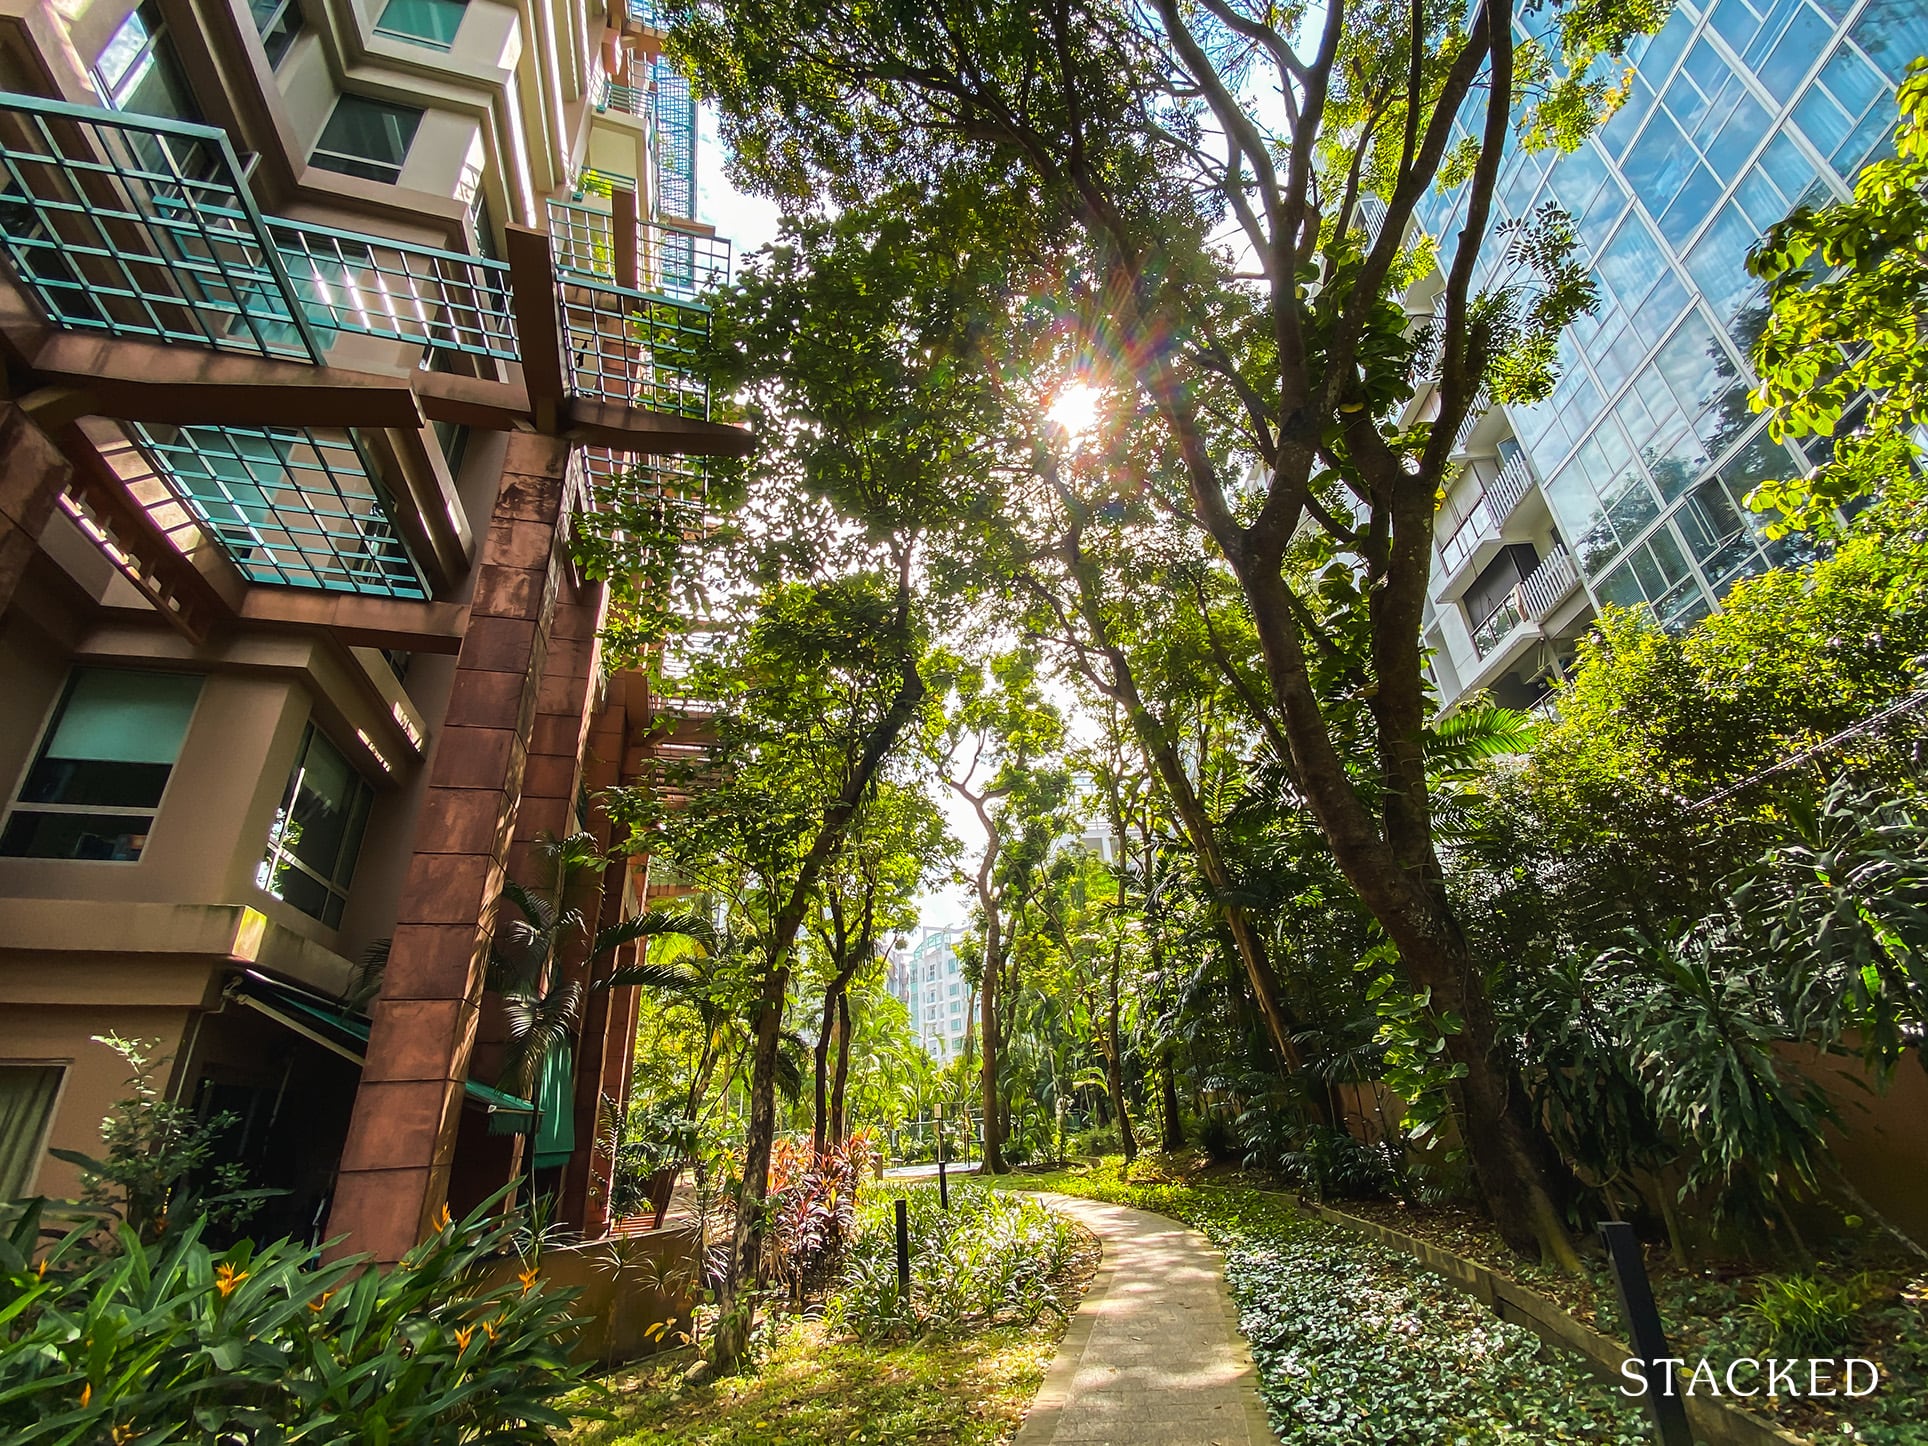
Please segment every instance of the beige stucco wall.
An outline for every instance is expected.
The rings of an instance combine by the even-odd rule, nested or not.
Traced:
[[[193,1011],[183,1005],[143,1005],[105,998],[85,1008],[10,1004],[5,1010],[5,1024],[0,1029],[0,1063],[60,1064],[64,1071],[47,1144],[49,1149],[62,1148],[97,1156],[101,1148],[99,1126],[116,1101],[127,1095],[128,1068],[116,1053],[89,1036],[112,1034],[153,1041],[153,1057],[171,1059],[180,1054]],[[71,1198],[80,1192],[79,1168],[46,1154],[29,1191],[57,1198]]]

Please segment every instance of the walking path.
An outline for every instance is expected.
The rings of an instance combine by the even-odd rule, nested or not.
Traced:
[[[1104,1244],[1101,1266],[1071,1324],[1014,1446],[1274,1446],[1257,1389],[1256,1375],[1223,1279],[1223,1259],[1202,1236],[1163,1216],[1112,1204],[1045,1193],[1039,1198],[1089,1227]]]

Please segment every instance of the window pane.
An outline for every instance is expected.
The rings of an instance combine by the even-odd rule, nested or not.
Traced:
[[[378,21],[377,31],[407,37],[444,49],[451,46],[466,11],[466,0],[389,0]]]
[[[342,95],[318,142],[312,162],[325,168],[391,182],[397,177],[424,112],[418,108],[396,105],[356,95]]]
[[[345,893],[351,881],[373,792],[334,745],[311,725],[307,731],[256,880],[272,895],[332,926],[340,919]]]
[[[36,1174],[63,1072],[59,1065],[0,1064],[0,1199],[16,1199],[26,1196]]]
[[[50,757],[170,765],[176,760],[201,687],[199,675],[85,669],[77,670],[46,751]]]

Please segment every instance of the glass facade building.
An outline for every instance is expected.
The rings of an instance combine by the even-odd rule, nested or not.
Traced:
[[[1600,301],[1562,340],[1559,384],[1544,402],[1490,413],[1461,434],[1469,478],[1441,509],[1429,636],[1443,700],[1490,686],[1505,703],[1531,702],[1561,667],[1561,653],[1600,604],[1648,604],[1668,627],[1685,627],[1709,612],[1732,580],[1795,559],[1790,542],[1768,542],[1741,499],[1760,481],[1805,470],[1814,459],[1770,439],[1746,398],[1755,379],[1746,361],[1764,316],[1761,292],[1744,267],[1748,247],[1793,207],[1848,196],[1856,171],[1891,145],[1894,88],[1913,58],[1928,52],[1928,9],[1915,0],[1731,0],[1701,6],[1682,1],[1661,30],[1634,49],[1627,102],[1592,139],[1571,154],[1513,152],[1501,170],[1495,212],[1515,220],[1553,203],[1572,216]],[[1428,196],[1417,217],[1449,266],[1467,202],[1464,188]],[[1555,552],[1579,575],[1573,604],[1547,587],[1530,596],[1531,569]],[[1488,243],[1479,279],[1490,282],[1506,248]]]

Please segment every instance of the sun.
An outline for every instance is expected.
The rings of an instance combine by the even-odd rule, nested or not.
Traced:
[[[1062,386],[1046,411],[1047,418],[1071,437],[1081,437],[1093,431],[1098,423],[1102,400],[1100,390],[1086,382],[1073,380]]]

